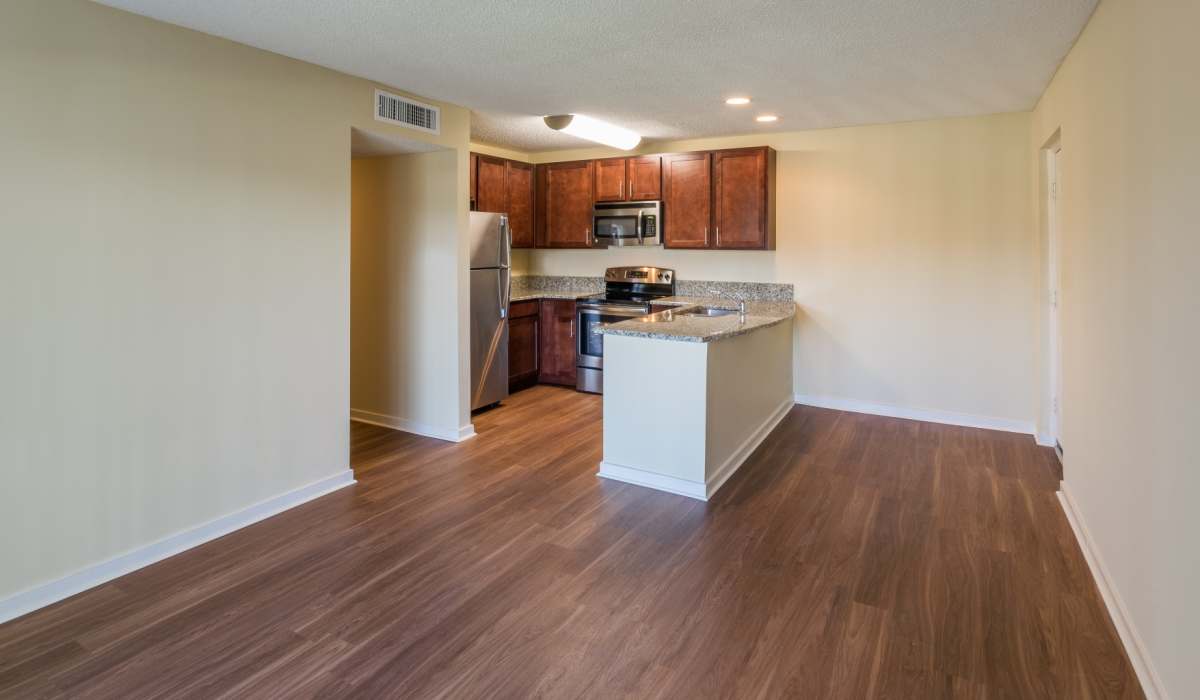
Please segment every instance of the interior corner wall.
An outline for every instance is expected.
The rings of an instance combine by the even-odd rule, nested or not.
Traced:
[[[1200,169],[1200,80],[1199,3],[1170,0],[1103,0],[1035,110],[1029,150],[1033,153],[1061,129],[1061,245],[1062,425],[1064,485],[1108,582],[1164,694],[1177,698],[1200,697],[1200,597],[1200,550],[1195,541],[1200,528],[1200,443],[1197,439],[1200,342]]]
[[[329,477],[349,476],[351,128],[431,143],[461,153],[457,191],[458,230],[444,231],[451,239],[465,232],[469,111],[441,102],[441,134],[429,135],[374,120],[374,88],[400,90],[82,0],[6,0],[0,4],[0,323],[0,617],[11,600],[58,590],[67,578],[95,583],[118,557],[142,556],[164,540],[188,534]],[[458,293],[460,320],[467,300]]]
[[[457,298],[442,291],[456,287],[458,274],[456,187],[458,153],[446,151],[361,159],[352,161],[351,272],[351,407],[422,434],[455,435],[463,424],[457,392],[446,390],[458,384],[458,354],[446,350],[455,347],[458,333]]]
[[[524,268],[529,274],[601,275],[606,266],[648,264],[675,268],[681,279],[782,282],[793,284],[799,309],[794,336],[794,391],[803,398],[835,405],[896,409],[902,414],[934,414],[964,422],[1033,430],[1038,409],[1036,281],[1038,273],[1028,113],[648,144],[641,151],[666,152],[768,145],[777,149],[777,251],[693,251],[662,249],[530,250]],[[620,155],[606,148],[532,154],[535,163]]]

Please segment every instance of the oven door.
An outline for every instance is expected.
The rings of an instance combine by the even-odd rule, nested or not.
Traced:
[[[577,327],[579,331],[577,335],[577,363],[578,367],[600,369],[603,365],[603,335],[595,331],[599,326],[646,315],[649,309],[642,306],[594,305],[578,304],[577,309]]]

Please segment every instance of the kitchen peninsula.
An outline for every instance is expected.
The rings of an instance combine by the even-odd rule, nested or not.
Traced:
[[[793,404],[792,385],[793,301],[745,301],[680,297],[657,299],[655,305],[672,307],[653,314],[603,326],[605,371],[603,457],[598,475],[708,501],[782,419]],[[647,429],[646,417],[653,417],[654,429]]]

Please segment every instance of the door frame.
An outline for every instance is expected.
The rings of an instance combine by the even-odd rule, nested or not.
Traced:
[[[1060,204],[1063,192],[1063,150],[1060,136],[1057,132],[1043,149],[1044,176],[1043,203],[1045,214],[1045,248],[1046,272],[1043,295],[1045,312],[1046,354],[1045,389],[1046,433],[1039,437],[1039,443],[1054,447],[1061,460],[1062,455],[1063,381],[1063,351],[1062,332],[1063,304],[1061,283],[1063,254],[1062,211]]]

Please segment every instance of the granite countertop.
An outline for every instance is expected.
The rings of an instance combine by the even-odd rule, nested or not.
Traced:
[[[543,299],[553,299],[576,300],[595,295],[597,292],[585,290],[568,290],[520,289],[514,284],[510,298],[510,302],[516,302]]]
[[[747,301],[745,318],[737,314],[713,317],[679,314],[685,308],[699,306],[736,310],[739,302],[725,298],[713,298],[673,296],[654,300],[655,305],[668,305],[674,308],[646,316],[604,325],[594,331],[607,335],[617,335],[689,342],[709,342],[741,335],[782,323],[796,315],[795,301]]]

